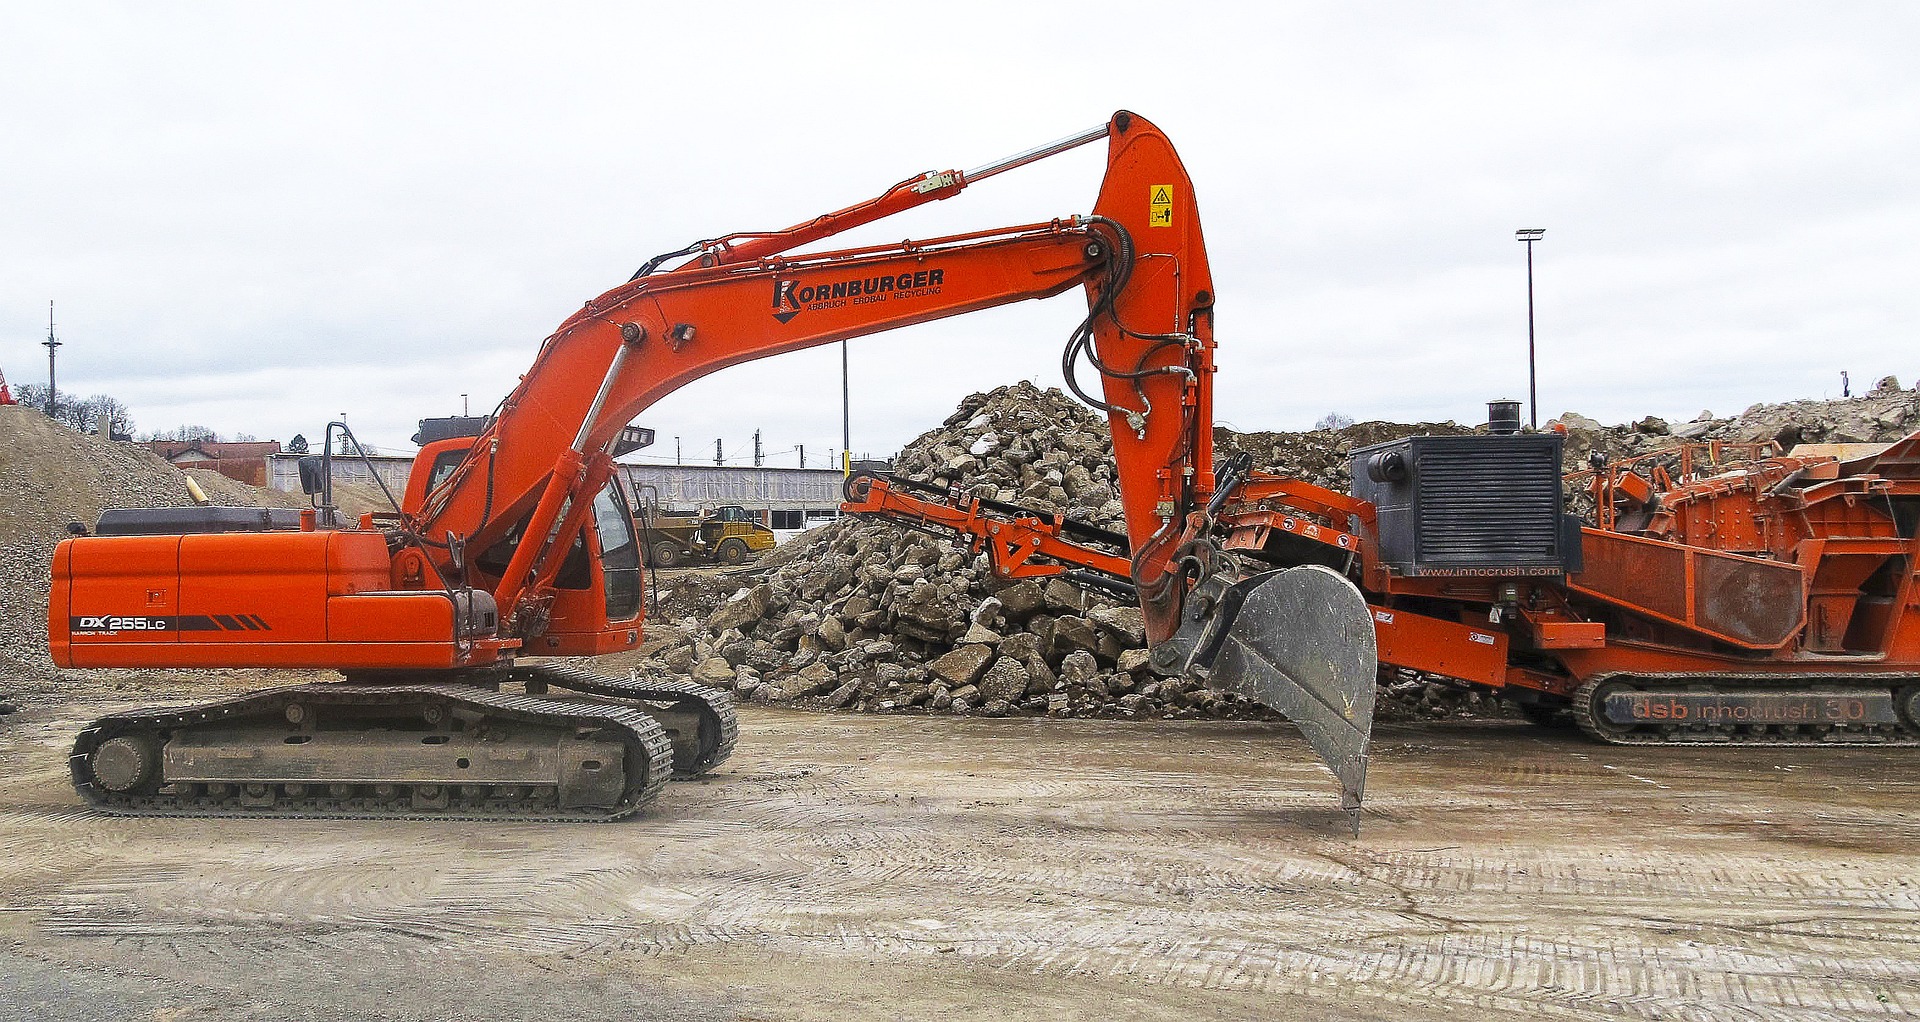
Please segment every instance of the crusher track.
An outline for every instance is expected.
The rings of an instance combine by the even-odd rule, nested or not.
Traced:
[[[1597,676],[1578,688],[1568,709],[1581,731],[1598,741],[1618,745],[1832,746],[1837,745],[1920,746],[1920,678],[1882,673],[1854,675],[1822,674],[1739,676],[1700,674],[1633,675],[1617,673]],[[1652,714],[1625,722],[1608,717],[1608,698],[1665,707],[1667,716]]]
[[[576,668],[542,664],[480,674],[470,683],[324,683],[273,689],[187,707],[139,709],[103,716],[79,733],[69,760],[75,789],[95,807],[115,815],[220,817],[361,818],[605,823],[640,811],[674,777],[708,771],[728,758],[738,731],[730,695],[688,682],[641,684]],[[578,692],[597,698],[546,698],[549,687]],[[502,680],[522,683],[528,694],[496,691]]]

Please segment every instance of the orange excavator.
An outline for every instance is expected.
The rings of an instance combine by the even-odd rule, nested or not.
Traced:
[[[1192,185],[1170,141],[1148,121],[1123,111],[1097,129],[969,171],[914,176],[872,200],[781,230],[708,239],[656,258],[568,319],[543,343],[531,368],[491,416],[424,435],[398,514],[340,523],[329,495],[337,422],[303,475],[317,506],[296,513],[233,507],[111,511],[56,550],[50,611],[51,656],[62,667],[331,669],[346,680],[273,689],[197,705],[130,710],[95,720],[78,736],[69,759],[76,790],[103,810],[127,814],[365,815],[606,820],[638,811],[671,775],[708,771],[728,756],[737,730],[728,696],[689,683],[644,684],[526,658],[591,656],[631,649],[641,641],[641,558],[613,467],[632,419],[678,387],[732,364],[1082,287],[1090,312],[1066,344],[1068,370],[1082,357],[1100,373],[1100,395],[1086,395],[1111,421],[1131,550],[1124,569],[1167,670],[1199,672],[1294,718],[1339,779],[1348,809],[1361,805],[1374,689],[1374,634],[1362,596],[1340,573],[1316,564],[1280,570],[1224,556],[1210,536],[1236,486],[1220,486],[1212,459],[1213,291]],[[794,250],[1061,151],[1104,140],[1109,160],[1093,214],[921,241],[812,253]]]

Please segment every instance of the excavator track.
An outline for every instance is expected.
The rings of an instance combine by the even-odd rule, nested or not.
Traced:
[[[638,708],[664,723],[673,742],[673,774],[676,779],[689,779],[711,771],[730,757],[739,733],[732,695],[691,681],[638,681],[597,673],[583,668],[556,664],[516,666],[508,676],[524,685],[529,694],[538,694],[552,687],[588,695],[642,703]]]
[[[146,708],[103,716],[79,733],[69,759],[74,786],[94,807],[119,816],[354,818],[567,822],[606,822],[634,814],[659,793],[672,773],[673,744],[661,723],[635,707],[503,693],[463,684],[371,685],[325,683],[268,690],[180,708]]]
[[[1920,677],[1887,675],[1770,675],[1765,677],[1694,674],[1635,675],[1616,673],[1593,677],[1575,692],[1569,709],[1578,728],[1597,741],[1619,745],[1824,746],[1841,745],[1920,746]]]

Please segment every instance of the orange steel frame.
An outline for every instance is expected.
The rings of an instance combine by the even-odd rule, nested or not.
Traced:
[[[946,530],[965,538],[972,553],[986,553],[996,574],[1008,578],[1048,578],[1065,572],[1069,565],[1085,568],[1124,582],[1131,575],[1132,559],[1093,548],[1062,536],[1062,516],[996,516],[984,508],[980,499],[963,497],[953,500],[931,500],[889,486],[884,478],[866,479],[864,493],[842,504],[842,513],[879,515],[897,521]]]
[[[1382,662],[1485,684],[1569,695],[1588,679],[1608,673],[1780,677],[1816,672],[1913,675],[1920,670],[1920,536],[1901,536],[1891,498],[1920,499],[1920,436],[1917,432],[1878,456],[1843,464],[1832,458],[1757,458],[1764,446],[1719,445],[1661,451],[1679,459],[1682,480],[1715,466],[1717,473],[1657,491],[1645,476],[1616,472],[1605,489],[1607,522],[1616,523],[1614,500],[1652,510],[1633,532],[1586,527],[1587,570],[1566,577],[1438,578],[1394,576],[1378,562],[1370,519],[1358,514],[1361,587],[1371,601],[1395,611],[1394,622],[1376,621]],[[1505,646],[1504,669],[1465,673],[1426,666],[1449,654],[1455,635],[1408,643],[1390,632],[1407,623],[1399,608],[1497,631]],[[1745,591],[1714,588],[1758,579],[1777,583],[1786,577],[1804,581],[1804,587],[1776,586],[1778,596],[1761,617],[1771,636],[1757,641],[1725,626]],[[1645,600],[1596,588],[1596,576],[1605,573],[1634,580],[1639,592],[1674,598],[1688,616],[1667,616]],[[1691,558],[1685,575],[1662,572],[1675,553]],[[1690,567],[1702,558],[1712,558],[1719,583]],[[1884,580],[1878,595],[1863,595],[1862,584],[1878,572]],[[1487,620],[1495,607],[1507,609],[1497,626]]]
[[[880,197],[781,231],[718,238],[676,269],[637,277],[589,302],[544,341],[533,364],[479,437],[431,445],[416,458],[414,478],[423,479],[446,450],[465,450],[457,467],[437,487],[410,491],[392,554],[384,533],[349,528],[222,537],[84,537],[61,544],[50,611],[52,654],[64,666],[474,667],[512,656],[517,628],[541,654],[578,655],[630,648],[640,641],[639,616],[612,621],[595,601],[602,574],[588,508],[614,470],[608,447],[622,428],[663,396],[707,374],[741,362],[1085,287],[1091,307],[1091,348],[1102,364],[1135,375],[1102,378],[1120,466],[1118,485],[1131,534],[1149,537],[1129,568],[1136,580],[1163,577],[1184,513],[1212,492],[1212,286],[1192,185],[1170,141],[1147,120],[1122,111],[1106,127],[1072,142],[1107,138],[1109,162],[1092,215],[891,245],[792,255],[790,249],[965,188],[967,176],[953,170],[908,180]],[[208,643],[176,627],[166,635],[107,630],[75,635],[68,623],[125,613],[124,603],[178,608],[151,621],[185,619],[189,592],[248,604],[215,611],[230,616],[266,607],[294,627],[234,631]],[[447,590],[464,580],[494,593],[502,619],[501,635],[480,641],[456,640]],[[350,572],[291,568],[314,542],[368,551],[369,562]],[[427,594],[412,618],[356,615],[346,601],[374,592]],[[593,579],[587,590],[559,589],[556,579],[576,539],[586,545]],[[1180,592],[1147,605],[1150,635],[1164,638],[1178,621]],[[517,543],[503,571],[489,576],[473,559],[516,535],[547,539]],[[1104,295],[1119,260],[1131,256],[1125,289]],[[149,552],[112,568],[98,562],[137,547]],[[1026,153],[990,172],[1039,158]]]

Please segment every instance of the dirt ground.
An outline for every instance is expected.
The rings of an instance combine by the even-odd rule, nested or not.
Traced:
[[[83,718],[127,704],[128,693],[102,690],[57,709],[31,707],[0,733],[0,1019],[1047,1019],[1855,1020],[1920,1014],[1920,754],[1915,750],[1618,750],[1512,722],[1380,728],[1362,836],[1348,839],[1331,782],[1289,727],[1254,724],[904,718],[745,709],[740,751],[710,780],[672,784],[647,815],[603,826],[110,819],[84,809],[65,779],[64,749]]]

